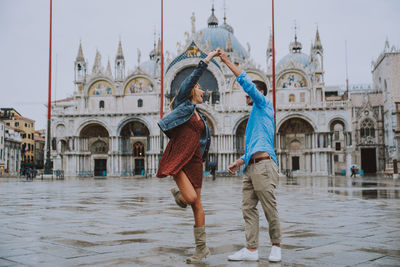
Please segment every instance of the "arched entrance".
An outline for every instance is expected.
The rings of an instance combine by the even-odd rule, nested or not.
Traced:
[[[235,141],[236,158],[242,156],[245,152],[245,132],[247,125],[248,121],[248,117],[247,119],[243,120],[238,126],[236,130]]]
[[[347,134],[344,122],[340,120],[336,119],[331,122],[330,126],[330,130],[332,137],[332,143],[334,170],[332,171],[336,174],[340,174],[347,170],[347,156],[345,152],[345,148],[348,143],[351,139],[351,134],[349,135]]]
[[[311,158],[312,138],[314,131],[313,127],[305,120],[301,118],[290,118],[283,123],[279,128],[278,132],[279,144],[279,150],[281,152],[277,155],[281,157],[281,168],[284,169],[295,170],[293,171],[299,170],[306,171],[311,165]]]
[[[203,99],[206,103],[208,101],[213,104],[218,103],[220,99],[220,97],[218,89],[218,85],[217,81],[215,77],[209,70],[205,70],[203,74],[200,78],[199,83],[202,87],[202,89],[206,92],[203,97]],[[169,97],[171,101],[179,89],[179,88],[182,83],[193,71],[197,67],[193,66],[189,67],[183,69],[177,73],[174,79],[171,84],[171,89]]]
[[[79,144],[80,150],[82,154],[79,158],[79,169],[81,173],[80,176],[107,176],[107,163],[109,147],[109,133],[105,127],[98,123],[92,123],[85,126],[80,132]]]
[[[149,130],[144,123],[134,120],[125,124],[122,128],[120,134],[119,142],[121,154],[121,176],[143,175],[146,169],[145,162],[146,156],[146,152],[149,146],[149,138],[150,134]]]
[[[360,127],[360,140],[361,148],[360,146],[361,154],[361,167],[365,173],[370,174],[376,173],[377,169],[377,148],[375,124],[371,119],[367,118],[361,122]]]

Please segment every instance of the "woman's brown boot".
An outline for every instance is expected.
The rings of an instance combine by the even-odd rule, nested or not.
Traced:
[[[187,204],[180,200],[179,197],[181,194],[181,193],[178,189],[174,188],[173,189],[172,187],[171,192],[174,197],[175,201],[177,205],[183,208],[186,208],[187,206]]]
[[[207,257],[211,255],[209,248],[206,245],[206,239],[205,226],[201,226],[203,227],[194,227],[194,233],[196,248],[195,247],[195,252],[192,257],[188,258],[185,263],[199,263],[203,260],[202,259]]]

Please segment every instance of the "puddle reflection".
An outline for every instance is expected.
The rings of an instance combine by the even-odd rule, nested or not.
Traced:
[[[335,176],[333,177],[280,177],[280,185],[285,186],[307,189],[312,189],[313,192],[318,191],[331,193],[346,196],[358,197],[364,199],[400,199],[400,181],[378,177],[362,177],[354,179],[341,176]]]

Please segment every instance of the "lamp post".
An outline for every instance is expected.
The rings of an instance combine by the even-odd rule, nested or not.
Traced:
[[[44,174],[52,174],[52,163],[50,157],[50,148],[51,136],[50,132],[51,120],[51,74],[52,52],[52,0],[50,0],[50,18],[49,49],[49,73],[48,94],[48,106],[47,127],[47,143],[46,160],[44,168]]]

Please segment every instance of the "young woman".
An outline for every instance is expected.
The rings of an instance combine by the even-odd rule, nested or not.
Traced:
[[[199,263],[204,258],[210,255],[210,251],[206,245],[205,222],[205,215],[202,206],[201,200],[202,172],[202,162],[206,159],[210,143],[210,131],[205,117],[201,112],[197,110],[195,105],[203,102],[203,96],[204,92],[198,82],[201,76],[214,56],[219,54],[215,51],[211,51],[205,59],[201,60],[196,68],[182,83],[177,94],[171,103],[172,112],[157,123],[161,129],[170,139],[160,161],[158,171],[156,176],[161,178],[172,175],[179,189],[173,188],[171,191],[177,204],[182,208],[186,208],[187,204],[191,205],[193,211],[195,223],[194,226],[194,234],[196,247],[194,255],[186,260],[187,263]]]

